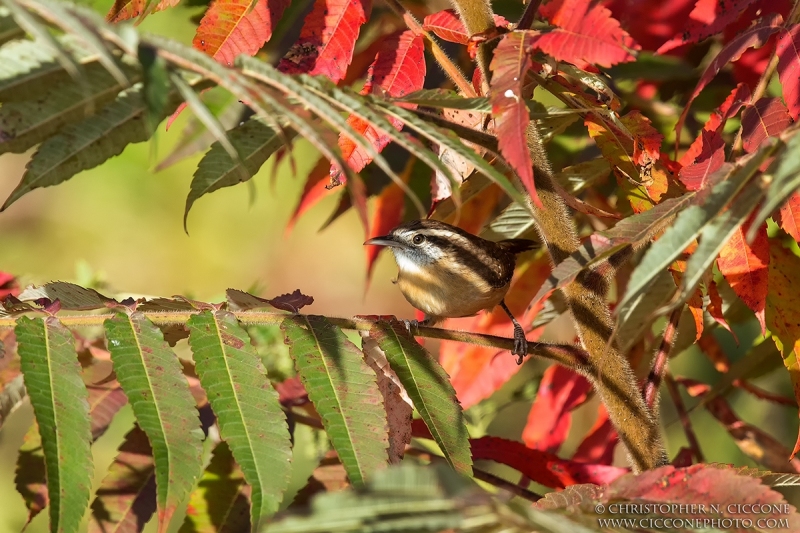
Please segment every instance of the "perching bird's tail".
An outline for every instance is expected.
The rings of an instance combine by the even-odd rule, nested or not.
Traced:
[[[535,241],[527,239],[508,239],[495,243],[506,251],[515,255],[519,254],[526,251],[538,248],[540,244]]]

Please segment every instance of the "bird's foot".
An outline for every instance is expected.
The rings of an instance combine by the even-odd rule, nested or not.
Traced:
[[[525,336],[525,332],[520,326],[516,325],[514,328],[514,346],[511,354],[517,356],[517,364],[521,365],[525,356],[528,354],[528,342]]]
[[[401,319],[402,323],[405,325],[406,329],[409,334],[412,334],[411,328],[413,327],[416,332],[418,332],[418,328],[420,324],[419,320],[414,319],[410,320],[406,319]]]

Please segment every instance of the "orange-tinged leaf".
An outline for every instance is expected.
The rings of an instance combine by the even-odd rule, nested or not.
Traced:
[[[496,212],[499,200],[505,197],[503,190],[496,183],[491,183],[479,194],[473,196],[466,202],[462,206],[460,211],[454,211],[445,221],[462,229],[473,234],[479,234]]]
[[[735,332],[731,328],[727,321],[724,317],[722,309],[722,301],[716,282],[712,279],[707,284],[707,293],[709,297],[709,303],[707,307],[707,310],[712,318],[720,325],[729,331],[738,342]]]
[[[619,63],[636,59],[631,52],[641,48],[620,26],[619,22],[611,16],[611,12],[604,6],[589,0],[553,0],[540,7],[539,11],[541,15],[552,23],[556,28],[537,37],[535,45],[546,53],[561,61],[566,61],[581,67],[587,64],[595,64],[606,67]]]
[[[298,203],[290,219],[287,223],[286,232],[290,232],[299,217],[309,209],[315,205],[322,199],[335,193],[335,189],[327,188],[330,164],[327,159],[321,158],[315,166],[309,173]]]
[[[745,236],[749,228],[750,223],[744,223],[734,234],[722,250],[717,262],[720,271],[736,294],[755,314],[761,326],[762,334],[766,332],[765,315],[765,308],[768,289],[768,268],[770,259],[769,244],[767,233],[766,223],[761,225],[752,244],[747,243]]]
[[[634,138],[633,147],[633,159],[634,163],[640,166],[651,164],[659,160],[661,147],[664,136],[655,129],[651,124],[650,120],[637,110],[633,110],[624,117],[623,122],[628,128]]]
[[[462,22],[454,10],[449,9],[425,16],[423,23],[423,29],[432,32],[437,36],[443,40],[460,44],[465,45],[469,43],[470,36],[467,31]],[[509,24],[508,20],[501,16],[497,15],[493,15],[495,25],[500,28],[508,28]]]
[[[451,381],[464,410],[490,396],[511,378],[520,368],[513,356],[506,351],[443,340],[440,350],[440,362],[451,378]],[[530,324],[543,306],[542,301],[527,309],[532,298],[550,274],[551,267],[548,255],[542,253],[518,267],[505,300],[510,310],[524,327]],[[508,317],[500,307],[496,307],[491,313],[484,312],[474,317],[448,319],[442,327],[453,329],[479,332],[509,337],[513,334],[513,328]],[[541,334],[544,328],[538,328],[527,333],[528,341],[535,341]]]
[[[490,98],[500,152],[516,172],[535,204],[542,206],[536,193],[533,176],[533,169],[526,132],[530,120],[526,103],[528,95],[524,94],[523,87],[526,81],[526,75],[531,65],[529,49],[533,43],[535,34],[531,32],[513,32],[506,35],[500,42],[494,52],[491,67],[493,74],[490,90]]]
[[[800,242],[800,193],[795,192],[780,209],[780,227],[792,236],[796,241]]]
[[[416,36],[410,31],[404,31],[385,38],[368,72],[368,77],[360,94],[376,93],[396,97],[401,97],[412,92],[422,89],[425,77],[424,44],[421,36]],[[355,172],[360,172],[372,159],[368,153],[342,132],[339,137],[339,145],[343,157]],[[351,115],[346,121],[356,131],[360,133],[380,152],[389,144],[390,139],[387,134],[371,126],[368,122]],[[402,122],[395,118],[387,118],[397,130],[402,130]],[[338,174],[332,167],[330,175]]]
[[[726,373],[730,368],[730,361],[717,340],[712,333],[701,337],[697,343],[698,346],[703,353],[707,356],[714,366],[717,371],[721,373]]]
[[[700,286],[698,287],[686,302],[693,317],[696,331],[695,341],[696,343],[701,337],[704,331],[703,300]],[[683,274],[686,270],[687,261],[682,259],[676,260],[670,268],[671,273],[677,286],[681,286]]]
[[[290,0],[256,0],[251,11],[252,0],[214,0],[202,19],[193,40],[193,47],[211,56],[219,62],[232,67],[235,57],[241,54],[252,56],[271,38],[273,30]]]
[[[298,39],[277,67],[280,71],[291,74],[306,73],[313,75],[325,75],[336,83],[343,78],[352,59],[355,43],[361,27],[367,19],[371,11],[372,0],[316,0],[312,10],[306,18]]]
[[[522,434],[522,439],[527,447],[553,453],[557,453],[567,436],[571,425],[571,412],[586,401],[591,387],[587,379],[560,365],[553,364],[545,371]]]
[[[778,135],[791,124],[792,120],[785,105],[781,102],[780,98],[762,98],[753,105],[746,107],[742,115],[742,130],[743,148],[749,153],[754,152],[767,137]]]
[[[106,16],[106,21],[114,23],[132,19],[138,17],[144,11],[147,1],[145,0],[115,0],[114,4]],[[181,0],[161,0],[150,12],[152,13],[176,6]]]
[[[797,305],[797,288],[800,284],[800,257],[796,256],[792,251],[782,246],[778,240],[770,240],[769,245],[770,259],[769,264],[769,289],[766,305],[766,319],[770,330],[773,334],[772,338],[783,355],[784,365],[788,371],[793,387],[795,399],[800,403],[800,362],[797,357],[800,352],[800,309]],[[793,451],[792,456],[797,453],[800,446],[800,434],[797,443]]]
[[[405,193],[397,183],[391,182],[381,191],[376,200],[373,221],[370,230],[370,238],[388,234],[390,230],[402,222],[405,204]],[[367,258],[367,281],[369,282],[378,255],[384,247],[374,246],[366,246]],[[407,165],[406,170],[401,177],[406,178],[414,164],[413,157]]]

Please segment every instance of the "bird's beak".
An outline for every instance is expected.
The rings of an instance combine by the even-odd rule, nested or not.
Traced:
[[[387,246],[392,247],[401,247],[400,243],[396,241],[392,235],[381,236],[372,238],[364,242],[363,244],[366,245]]]

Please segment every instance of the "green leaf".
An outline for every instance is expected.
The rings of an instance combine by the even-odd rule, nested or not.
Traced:
[[[512,203],[503,210],[482,232],[480,236],[483,238],[494,241],[505,239],[511,239],[534,235],[536,230],[535,222],[532,215],[528,209],[517,203]]]
[[[16,100],[25,99],[44,92],[53,86],[52,83],[62,83],[69,80],[68,72],[56,61],[56,54],[50,49],[48,44],[40,40],[21,39],[9,43],[0,49],[0,101]],[[64,36],[57,39],[79,63],[85,63],[96,59],[81,48],[75,38],[70,36]]]
[[[138,58],[143,68],[144,86],[142,93],[147,109],[147,127],[153,131],[162,120],[169,102],[172,88],[170,84],[166,61],[159,55],[154,47],[140,43],[138,50]]]
[[[370,334],[377,342],[386,355],[388,360],[443,453],[448,462],[457,472],[472,476],[472,463],[468,433],[463,416],[462,410],[448,376],[436,360],[408,334],[403,324],[380,322],[371,327]]]
[[[673,223],[645,254],[640,263],[631,275],[626,292],[618,304],[618,308],[624,307],[631,299],[638,297],[640,293],[646,290],[655,275],[669,267],[700,234],[704,226],[722,211],[747,184],[761,165],[775,151],[776,143],[763,143],[759,151],[744,159],[730,176],[714,186],[709,194],[697,194],[696,203],[680,213]],[[730,172],[729,166],[725,166],[709,179],[711,183]]]
[[[265,531],[269,533],[356,533],[403,532],[476,531],[495,531],[501,521],[485,492],[480,492],[464,478],[445,468],[439,467],[402,464],[377,473],[365,489],[320,494],[313,499],[310,511],[300,516],[287,516],[269,526]],[[519,524],[520,517],[515,515],[509,522]],[[517,531],[512,526],[507,531]]]
[[[225,311],[205,311],[191,317],[187,323],[190,332],[189,343],[193,351],[196,368],[201,383],[217,416],[222,438],[227,442],[248,483],[252,488],[252,530],[257,533],[262,522],[277,511],[290,479],[292,454],[290,438],[285,417],[277,394],[267,377],[266,371],[247,334],[232,313]]]
[[[189,505],[193,512],[187,514],[178,533],[233,533],[251,530],[248,509],[250,505],[248,498],[249,489],[246,484],[241,470],[235,461],[228,445],[223,441],[217,445],[213,452],[210,463],[204,472],[196,489],[192,492]]]
[[[184,213],[184,227],[190,210],[196,200],[208,193],[243,182],[255,175],[264,163],[284,144],[284,140],[260,118],[253,118],[227,132],[228,138],[233,146],[238,152],[240,160],[236,162],[217,140],[199,163],[190,187]],[[286,132],[292,136],[293,132]]]
[[[376,382],[376,375],[363,360],[363,354],[344,334],[339,328],[329,323],[324,317],[310,316],[289,316],[281,324],[298,373],[314,406],[321,417],[326,431],[346,470],[351,483],[357,486],[363,486],[368,478],[376,471],[387,465],[388,431],[383,401]]]
[[[57,185],[69,179],[81,171],[96,167],[110,158],[120,154],[128,144],[142,142],[150,138],[150,131],[144,120],[145,109],[141,96],[141,85],[137,84],[134,88],[121,93],[115,101],[104,107],[97,113],[76,124],[68,126],[59,133],[46,140],[38,149],[28,164],[23,178],[2,206],[2,210],[7,209],[10,205],[29,192],[38,188]]]
[[[84,76],[77,81],[71,80],[51,88],[40,98],[5,103],[0,109],[0,154],[7,152],[21,153],[51,136],[65,125],[77,122],[94,114],[97,109],[114,100],[124,87],[97,62],[86,66],[83,70]],[[136,73],[130,73],[131,77],[136,77]]]
[[[423,89],[398,98],[389,100],[396,103],[409,103],[427,107],[478,111],[485,113],[491,113],[491,104],[488,98],[484,97],[470,98],[464,98],[454,91],[445,89]]]
[[[24,32],[6,7],[0,7],[0,45],[14,39],[24,36]]]
[[[673,296],[676,290],[676,284],[671,274],[667,269],[655,276],[645,292],[640,293],[638,297],[631,300],[625,306],[617,311],[618,323],[614,333],[614,337],[619,348],[623,353],[627,353],[647,329],[652,326],[653,321],[658,315],[657,311]]]
[[[800,188],[800,134],[796,133],[789,141],[783,151],[776,159],[771,168],[775,168],[771,183],[766,193],[766,199],[757,214],[754,218],[747,236],[748,239],[752,239],[761,223],[786,201],[794,192]]]
[[[747,219],[766,194],[763,184],[758,180],[750,183],[737,197],[729,208],[716,217],[701,230],[699,245],[687,262],[686,271],[682,277],[681,300],[688,299],[700,282],[703,276],[736,231]]]
[[[156,486],[155,467],[150,444],[147,437],[137,424],[126,435],[96,494],[91,506],[91,514],[89,522],[88,533],[100,533],[140,531],[156,510]]]
[[[179,360],[164,340],[162,332],[142,312],[134,312],[128,315],[120,313],[104,322],[113,365],[117,378],[130,402],[137,421],[150,440],[155,460],[159,516],[162,529],[169,523],[177,507],[188,493],[202,469],[202,433],[197,411]]]
[[[51,531],[73,532],[78,530],[89,499],[93,470],[92,455],[90,450],[91,436],[89,416],[88,393],[81,377],[81,369],[75,349],[75,341],[71,332],[54,317],[32,319],[23,317],[18,320],[15,331],[19,345],[18,350],[27,389],[39,427],[45,459],[50,510]]]

